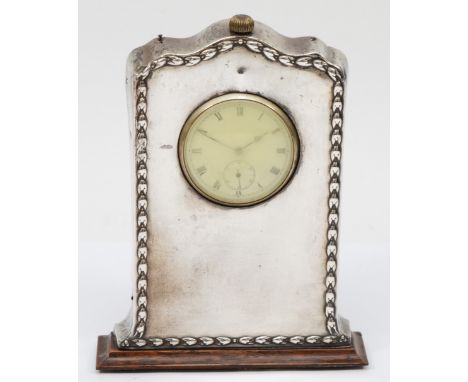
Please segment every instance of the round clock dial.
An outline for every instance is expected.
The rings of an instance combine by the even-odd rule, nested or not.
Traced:
[[[297,163],[299,146],[297,132],[291,120],[277,105],[262,97],[241,93],[231,93],[213,99],[198,107],[190,116],[182,129],[179,141],[179,156],[182,169],[189,183],[203,196],[215,202],[230,206],[247,206],[261,202],[271,197],[283,188],[294,172]]]

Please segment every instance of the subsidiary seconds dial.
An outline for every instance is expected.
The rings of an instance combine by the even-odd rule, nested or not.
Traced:
[[[198,192],[211,201],[230,206],[247,206],[261,202],[271,197],[281,190],[293,174],[297,163],[299,143],[296,130],[292,122],[285,112],[274,103],[262,97],[241,93],[230,93],[213,99],[200,106],[190,115],[181,132],[178,149],[181,167],[187,180]]]

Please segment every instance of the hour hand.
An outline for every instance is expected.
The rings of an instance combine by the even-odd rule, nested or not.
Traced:
[[[209,135],[207,131],[205,130],[199,129],[196,131],[208,138],[219,144],[224,146],[232,150],[236,150],[234,148],[228,145]]]

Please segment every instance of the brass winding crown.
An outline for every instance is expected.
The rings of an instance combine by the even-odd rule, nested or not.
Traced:
[[[249,34],[253,32],[254,26],[254,21],[251,17],[247,15],[240,14],[232,17],[231,18],[229,22],[229,28],[231,33],[245,34]]]

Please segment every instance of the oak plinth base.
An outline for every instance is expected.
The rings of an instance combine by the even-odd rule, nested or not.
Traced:
[[[313,348],[231,348],[193,349],[130,350],[124,350],[117,348],[113,334],[98,337],[96,364],[96,369],[102,371],[142,371],[201,370],[291,369],[338,368],[355,368],[368,365],[367,358],[361,334],[360,332],[352,332],[352,344],[349,346]]]

